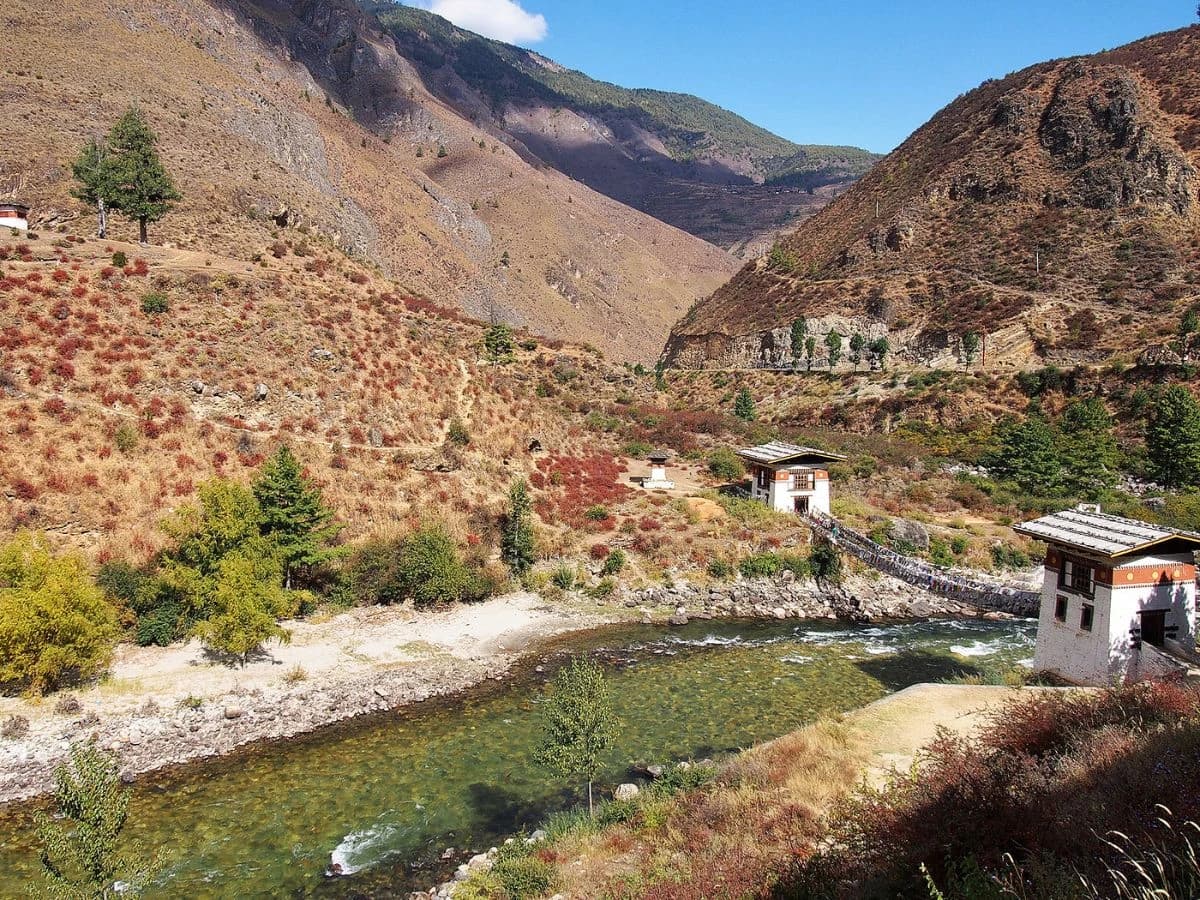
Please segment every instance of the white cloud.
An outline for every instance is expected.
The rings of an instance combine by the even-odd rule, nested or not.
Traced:
[[[509,43],[535,43],[545,38],[548,28],[544,15],[529,13],[513,0],[408,0],[414,5],[430,11],[447,19],[456,25],[484,36]]]

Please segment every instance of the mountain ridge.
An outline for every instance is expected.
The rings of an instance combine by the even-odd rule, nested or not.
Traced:
[[[1171,333],[1184,306],[1197,300],[1200,143],[1200,81],[1193,76],[1200,58],[1200,28],[1193,27],[1148,38],[1102,54],[1043,62],[984,84],[949,104],[870,171],[861,181],[690,311],[675,327],[663,353],[666,363],[683,367],[792,366],[787,328],[800,315],[809,319],[818,337],[831,330],[887,339],[902,361],[915,366],[951,366],[963,358],[962,336],[973,331],[984,338],[990,364],[1014,368],[1099,361],[1124,356],[1127,362]]]
[[[721,246],[752,254],[783,222],[810,214],[868,169],[878,156],[855,147],[796,144],[695,95],[644,88],[625,88],[565,67],[536,52],[479,36],[429,12],[384,0],[364,0],[363,6],[385,24],[405,56],[415,61],[438,96],[479,117],[545,162],[605,194]]]

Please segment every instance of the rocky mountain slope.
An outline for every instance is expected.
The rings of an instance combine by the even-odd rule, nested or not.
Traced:
[[[484,318],[497,317],[555,337],[589,341],[619,360],[652,360],[671,325],[695,299],[717,288],[737,267],[725,252],[605,196],[534,160],[425,89],[422,75],[373,18],[349,0],[169,0],[152,4],[63,0],[50,16],[41,2],[17,0],[4,6],[6,49],[0,99],[9,125],[0,155],[0,197],[16,193],[33,206],[33,224],[39,231],[87,233],[87,210],[70,197],[70,161],[88,137],[103,133],[128,105],[138,103],[160,135],[160,150],[186,198],[166,220],[152,229],[151,239],[188,250],[250,260],[266,256],[279,240],[326,241],[379,267],[410,290]],[[124,239],[135,233],[120,221],[113,236]]]
[[[664,352],[668,363],[682,367],[791,366],[788,326],[803,315],[817,339],[816,367],[825,365],[824,333],[886,337],[902,364],[944,366],[963,360],[963,335],[977,333],[988,368],[1134,359],[1175,332],[1183,310],[1197,302],[1200,271],[1200,27],[1155,36],[1094,56],[1043,63],[983,85],[950,104],[837,200],[695,308],[675,328]]]
[[[794,144],[728,111],[691,95],[649,90],[632,90],[596,80],[535,53],[459,29],[439,16],[387,0],[366,3],[391,32],[401,53],[417,67],[431,91],[462,114],[501,136],[529,160],[543,162],[606,195],[719,245],[750,256],[767,246],[776,233],[813,213],[865,172],[878,157],[859,148]]]

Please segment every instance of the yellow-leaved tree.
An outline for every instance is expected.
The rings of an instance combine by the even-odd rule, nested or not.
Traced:
[[[75,554],[55,555],[44,537],[22,531],[0,547],[0,687],[44,693],[70,681],[94,677],[106,668],[119,633],[117,612],[94,581],[83,559]]]

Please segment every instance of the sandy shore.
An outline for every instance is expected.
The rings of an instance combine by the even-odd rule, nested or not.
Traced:
[[[587,612],[550,604],[535,595],[521,593],[445,610],[419,613],[396,607],[357,608],[328,619],[284,623],[292,633],[290,645],[269,644],[267,652],[242,667],[232,667],[210,657],[196,641],[163,649],[122,645],[104,681],[69,695],[59,694],[44,699],[0,698],[0,721],[18,715],[30,720],[29,732],[19,739],[0,739],[0,803],[44,793],[51,787],[54,768],[63,761],[72,742],[91,738],[119,754],[126,776],[223,753],[250,742],[294,736],[345,719],[459,691],[489,678],[501,677],[537,640],[618,620],[617,612]],[[66,695],[77,699],[79,708],[67,708],[62,702]]]

